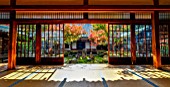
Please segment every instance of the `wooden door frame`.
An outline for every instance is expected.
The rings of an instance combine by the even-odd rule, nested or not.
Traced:
[[[159,25],[159,26],[162,25],[168,25],[168,44],[169,50],[170,50],[170,23],[168,21],[170,20],[160,20]],[[169,57],[162,57],[161,55],[161,58],[162,62],[161,60],[162,65],[165,65],[170,63],[170,51],[169,52],[168,55],[169,53]]]
[[[151,23],[151,20],[129,20],[131,19],[125,20],[112,20],[108,19],[110,20],[106,19],[96,19],[98,20],[94,19],[92,20],[88,19],[90,20],[85,19],[79,20],[44,20],[46,19],[42,20],[37,20],[31,19],[33,20],[29,19],[31,20],[26,20],[22,19],[24,20],[16,20],[16,25],[21,24],[58,24],[73,23],[98,23],[111,24],[109,23],[116,24],[130,24],[130,25],[135,23],[142,24],[146,24]],[[65,62],[61,63],[64,64],[64,63]],[[109,62],[109,59],[108,60]]]

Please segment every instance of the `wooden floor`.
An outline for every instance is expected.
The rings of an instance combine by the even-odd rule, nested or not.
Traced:
[[[0,72],[2,72],[6,70],[7,70],[7,63],[0,63]]]
[[[15,70],[6,71],[0,72],[0,87],[51,87],[154,87],[169,87],[170,83],[170,73],[160,70],[156,69],[153,67],[149,65],[138,66],[138,65],[133,66],[125,65],[114,65],[116,66],[105,64],[67,64],[69,65],[57,66],[31,66],[33,65],[27,66],[17,66],[17,69]]]

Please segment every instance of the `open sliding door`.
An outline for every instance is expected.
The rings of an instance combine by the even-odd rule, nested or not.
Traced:
[[[59,64],[64,64],[64,34],[63,36],[64,32],[64,24],[41,24],[41,63],[44,64],[56,64],[54,65]]]

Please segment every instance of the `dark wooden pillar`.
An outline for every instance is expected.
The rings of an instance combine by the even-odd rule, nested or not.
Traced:
[[[83,13],[84,19],[88,19],[88,13]]]
[[[159,0],[153,0],[154,7],[155,6],[159,6]]]
[[[136,46],[135,33],[135,25],[133,24],[131,24],[131,58],[132,64],[135,64],[136,62]]]
[[[154,11],[152,14],[152,48],[153,60],[153,64],[156,68],[160,68],[161,67],[161,63],[160,48],[159,33],[159,12],[158,11]]]
[[[5,41],[4,42],[5,38],[4,40],[5,36],[4,38],[5,34],[2,33],[2,45],[1,43],[2,49],[2,54],[4,54],[4,49],[5,45],[4,47],[5,43],[4,45]]]
[[[88,19],[88,13],[86,12],[84,13],[83,14],[84,19]],[[88,6],[88,0],[84,0],[84,4],[83,2],[84,6]]]
[[[16,0],[10,0],[10,5],[11,7],[15,7],[16,5]]]
[[[135,24],[131,24],[131,58],[132,64],[135,64],[136,62],[136,45],[135,32]],[[131,20],[135,20],[135,13],[131,13],[130,16]]]
[[[168,43],[169,51],[170,49],[170,24],[168,24]],[[169,61],[170,59],[170,51],[169,52]]]
[[[72,42],[68,45],[70,45],[70,50],[72,50]]]
[[[9,41],[8,46],[9,44],[8,51],[8,69],[10,70],[11,69],[15,69],[16,65],[16,48],[17,34],[17,23],[15,21],[15,11],[11,11],[10,16],[10,24],[9,37]]]
[[[108,24],[108,63],[111,64],[111,61],[110,61],[110,27],[109,26],[110,24]],[[112,25],[112,26],[114,26]],[[112,27],[113,28],[113,27]],[[112,39],[113,39],[113,38]]]
[[[62,25],[63,29],[63,50],[62,48],[63,52],[63,65],[64,63],[64,57],[65,49],[64,36],[64,24],[62,24],[63,26]]]
[[[87,6],[88,6],[88,1],[90,0],[84,0],[84,5]]]
[[[38,65],[41,61],[41,24],[36,24],[36,62]]]
[[[90,47],[90,53],[92,50],[91,45],[91,41],[89,41]]]

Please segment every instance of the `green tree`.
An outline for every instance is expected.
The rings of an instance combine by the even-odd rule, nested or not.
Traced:
[[[69,44],[72,42],[76,41],[84,34],[86,34],[85,30],[82,28],[82,25],[78,25],[72,24],[74,25],[67,24],[66,26],[65,24],[64,37],[64,43]]]
[[[98,45],[106,45],[108,42],[108,29],[107,24],[93,24],[93,30],[90,31],[91,34],[89,35],[89,39],[93,44]]]

